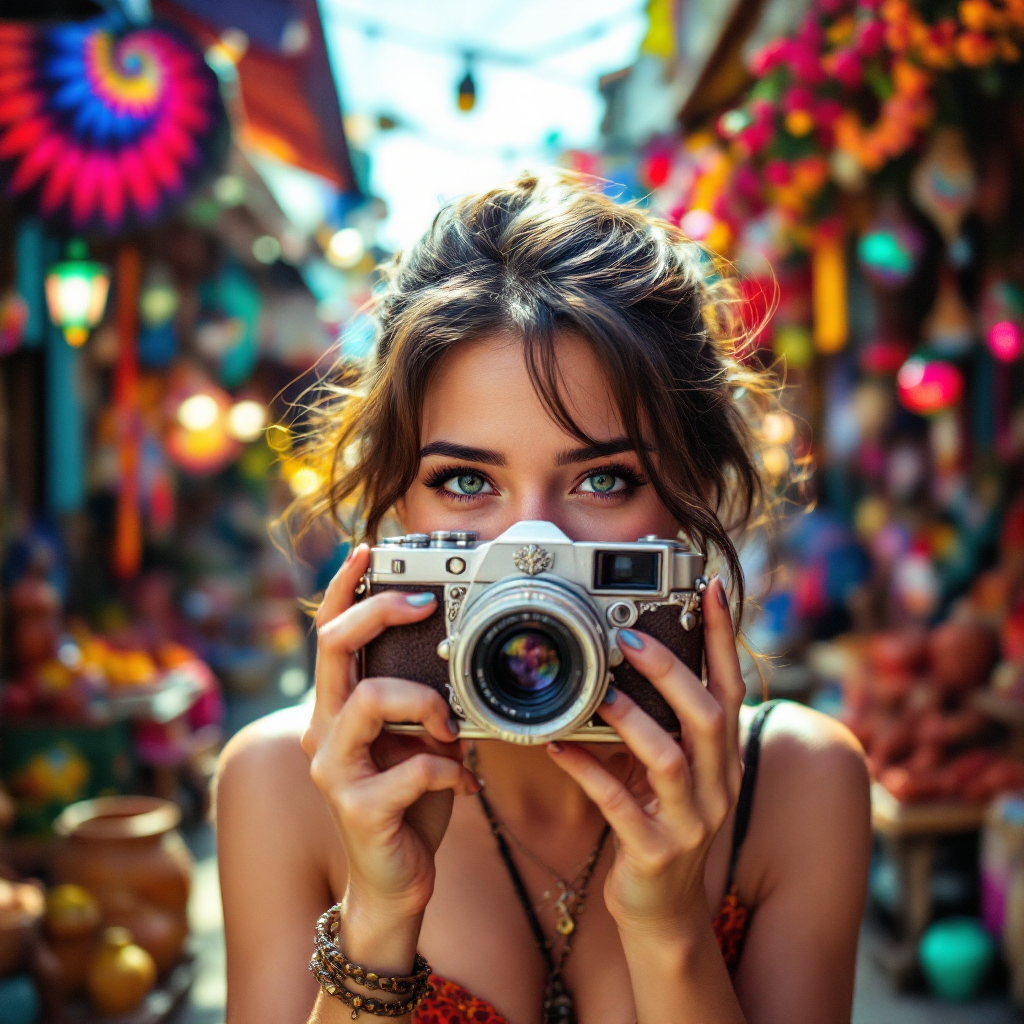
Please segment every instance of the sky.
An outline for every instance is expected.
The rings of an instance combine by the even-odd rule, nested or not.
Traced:
[[[377,239],[386,248],[406,248],[422,234],[443,200],[490,187],[523,170],[551,166],[559,148],[595,146],[605,106],[596,88],[599,76],[632,64],[646,29],[643,0],[318,0],[344,112],[355,117],[351,135],[370,156],[369,190],[385,200],[389,211]],[[467,115],[456,107],[457,86],[467,69],[467,54],[478,54],[470,58],[477,91],[477,105]],[[382,114],[395,119],[400,127],[384,132],[371,127]],[[594,26],[594,35],[580,43],[579,35]],[[559,46],[560,42],[576,35],[575,46]]]

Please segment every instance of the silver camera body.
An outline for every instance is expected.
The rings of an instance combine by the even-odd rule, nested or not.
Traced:
[[[668,643],[700,676],[703,650],[699,628],[705,557],[678,541],[647,537],[633,543],[573,542],[551,522],[523,521],[492,541],[479,542],[473,532],[443,531],[387,539],[373,549],[363,588],[365,595],[388,590],[432,591],[439,599],[437,611],[423,623],[389,629],[363,650],[363,675],[396,675],[430,684],[447,698],[466,738],[497,738],[517,744],[539,744],[557,740],[620,742],[617,734],[596,717],[608,686],[613,683],[677,733],[679,725],[659,693],[625,661],[616,641],[617,630],[637,625]],[[421,727],[398,725],[394,731],[421,731]]]

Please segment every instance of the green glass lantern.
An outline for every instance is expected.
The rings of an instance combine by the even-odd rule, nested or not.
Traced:
[[[75,239],[68,246],[66,259],[50,268],[45,284],[48,309],[53,323],[61,329],[69,345],[79,347],[87,340],[90,330],[98,324],[102,318],[106,304],[110,281],[108,267],[88,259],[88,251],[83,241]]]

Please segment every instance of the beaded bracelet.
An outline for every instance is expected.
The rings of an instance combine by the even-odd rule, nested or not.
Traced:
[[[348,960],[337,944],[340,922],[340,905],[336,905],[321,916],[317,922],[315,948],[309,967],[320,985],[328,994],[339,999],[352,1008],[352,1018],[356,1019],[361,1011],[377,1016],[400,1017],[413,1011],[428,992],[431,969],[424,958],[417,952],[412,975],[406,976],[384,976],[366,969]],[[410,997],[399,1001],[386,1001],[356,993],[346,987],[345,980],[350,980],[365,988]]]

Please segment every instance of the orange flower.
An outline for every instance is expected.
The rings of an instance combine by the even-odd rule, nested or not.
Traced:
[[[789,112],[785,118],[785,126],[787,131],[795,137],[801,137],[807,135],[814,127],[814,120],[812,116],[808,111],[800,109],[796,109]]]
[[[894,88],[897,95],[906,97],[923,95],[928,89],[932,81],[932,75],[927,71],[905,60],[896,60],[893,65],[892,72]]]
[[[1024,28],[1024,0],[1005,0],[1005,15],[1009,26],[1019,28]]]
[[[987,31],[994,26],[996,12],[987,0],[961,0],[958,7],[958,12],[961,23],[970,31],[979,33]]]
[[[792,184],[799,192],[808,197],[812,197],[817,194],[828,180],[829,166],[823,157],[811,156],[796,161],[793,166],[792,173]]]
[[[966,66],[978,68],[990,65],[997,55],[997,47],[995,42],[987,36],[978,32],[966,32],[959,36],[956,42],[956,53],[961,63]]]
[[[929,67],[937,69],[948,70],[955,66],[956,62],[954,48],[957,31],[957,22],[951,18],[946,18],[939,22],[929,30],[928,37],[920,50],[920,57],[923,63]]]
[[[830,43],[834,46],[841,44],[851,37],[856,27],[856,21],[853,15],[848,15],[835,22],[826,29],[826,37]]]
[[[1018,46],[1008,38],[1003,37],[998,40],[998,47],[1000,59],[1006,63],[1014,63],[1020,59],[1021,52]]]

